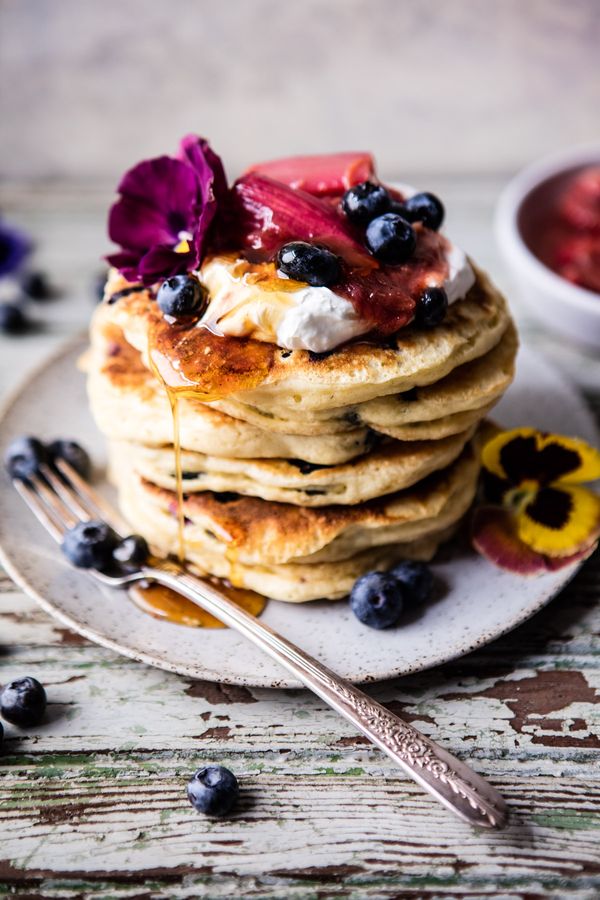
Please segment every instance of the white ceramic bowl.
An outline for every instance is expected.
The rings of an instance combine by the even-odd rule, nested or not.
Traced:
[[[507,186],[500,197],[496,213],[496,233],[502,253],[521,293],[523,302],[532,315],[541,321],[546,328],[596,349],[600,350],[600,295],[573,284],[556,274],[536,257],[523,238],[523,219],[528,207],[551,202],[552,197],[568,178],[587,165],[600,165],[600,143],[567,150],[545,158],[521,171]]]

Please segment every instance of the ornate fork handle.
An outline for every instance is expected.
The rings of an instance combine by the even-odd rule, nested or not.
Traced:
[[[506,821],[507,812],[504,800],[492,786],[463,763],[364,693],[337,675],[298,647],[240,608],[222,594],[170,563],[144,568],[141,574],[176,590],[245,636],[267,653],[340,714],[351,722],[377,746],[395,761],[404,771],[445,806],[471,825],[489,828],[502,828]]]

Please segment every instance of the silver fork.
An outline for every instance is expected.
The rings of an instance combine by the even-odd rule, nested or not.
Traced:
[[[502,796],[484,779],[448,752],[292,643],[246,612],[224,595],[171,560],[152,558],[149,563],[130,573],[116,576],[88,569],[89,575],[109,586],[123,587],[142,580],[153,581],[176,591],[242,634],[263,650],[365,735],[423,788],[460,818],[471,825],[486,828],[502,828],[507,822],[507,808]],[[60,543],[66,530],[83,521],[102,519],[123,535],[130,534],[128,526],[106,501],[91,488],[67,462],[58,459],[56,472],[46,465],[40,466],[40,476],[34,476],[29,481],[13,480],[14,485],[31,510],[56,541]]]

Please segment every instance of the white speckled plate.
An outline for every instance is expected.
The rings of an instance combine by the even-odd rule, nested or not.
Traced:
[[[270,602],[262,616],[266,622],[348,679],[356,683],[379,680],[427,668],[469,652],[517,626],[548,602],[575,573],[576,567],[526,580],[500,571],[475,554],[462,550],[449,553],[434,567],[447,588],[442,596],[396,630],[374,631],[358,623],[345,603],[319,602],[299,605]],[[47,611],[77,632],[118,652],[162,668],[196,678],[255,686],[298,687],[282,669],[233,631],[193,629],[155,620],[135,607],[123,590],[109,590],[65,563],[56,545],[32,516],[2,470],[0,477],[0,557],[13,579]],[[6,410],[0,426],[0,453],[14,436],[28,432],[48,439],[59,436],[74,437],[90,450],[100,471],[104,462],[103,442],[88,412],[83,377],[74,368],[84,343],[69,348],[45,365],[23,386]],[[517,380],[494,414],[504,426],[531,425],[596,440],[594,421],[579,396],[548,364],[530,352],[520,352]],[[107,492],[109,487],[100,480],[97,487]]]

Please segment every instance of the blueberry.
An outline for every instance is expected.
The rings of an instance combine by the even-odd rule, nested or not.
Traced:
[[[222,816],[228,814],[236,804],[239,794],[239,787],[235,775],[227,768],[220,766],[208,766],[197,771],[187,786],[188,799],[195,809],[206,814],[214,816]]]
[[[443,288],[435,287],[431,287],[426,289],[421,295],[417,303],[415,314],[415,320],[418,325],[425,328],[432,328],[438,325],[442,322],[446,315],[448,307],[448,298],[446,292]]]
[[[146,563],[150,552],[147,542],[143,536],[136,534],[132,534],[121,540],[116,546],[113,551],[113,559],[120,564],[140,566]]]
[[[341,266],[339,258],[327,248],[301,241],[286,243],[279,251],[277,255],[277,268],[290,278],[306,282],[313,286],[328,286],[339,280],[341,276]]]
[[[158,305],[164,314],[176,318],[194,315],[202,312],[206,302],[206,293],[198,279],[187,275],[177,275],[165,280],[159,288],[157,297]]]
[[[22,309],[14,303],[0,303],[0,332],[8,334],[17,334],[26,331],[30,323]]]
[[[346,192],[342,200],[342,208],[347,217],[353,222],[360,225],[365,225],[376,217],[381,215],[389,210],[391,201],[387,190],[381,185],[366,181],[353,187]]]
[[[416,245],[416,237],[413,229],[407,221],[395,213],[386,213],[371,221],[367,227],[366,234],[366,244],[375,257],[385,264],[394,265],[400,264],[408,259],[414,252]]]
[[[397,623],[402,612],[404,599],[402,586],[394,576],[389,573],[375,572],[369,572],[358,579],[353,586],[350,596],[350,605],[353,612],[362,623],[377,629],[384,629]]]
[[[79,522],[65,533],[61,547],[64,554],[74,566],[82,568],[92,568],[101,570],[107,568],[112,561],[113,550],[120,540],[113,530],[105,522],[92,520],[85,522]]]
[[[82,478],[88,479],[91,473],[91,461],[87,451],[76,442],[68,439],[57,439],[48,445],[48,454],[52,460],[62,459],[71,465],[74,470],[80,474]]]
[[[45,300],[54,297],[54,292],[45,273],[40,271],[34,271],[25,273],[21,281],[21,286],[25,294],[33,300]]]
[[[25,480],[36,474],[39,470],[40,465],[47,461],[47,452],[42,442],[36,438],[28,436],[22,436],[13,440],[8,447],[5,456],[5,462],[9,475],[14,478]]]
[[[31,677],[25,677],[6,684],[0,695],[0,711],[3,717],[8,721],[19,726],[29,726],[39,723],[45,712],[47,700],[44,688],[37,680]]]
[[[407,220],[411,222],[420,221],[424,226],[433,230],[438,230],[443,222],[445,214],[445,210],[441,201],[433,194],[427,192],[423,192],[414,195],[401,203],[394,205],[395,210]]]
[[[426,563],[408,560],[400,563],[393,568],[390,573],[399,581],[402,586],[407,603],[422,604],[427,602],[431,597],[433,590],[434,579],[430,568]]]

